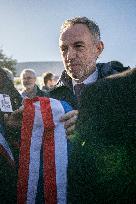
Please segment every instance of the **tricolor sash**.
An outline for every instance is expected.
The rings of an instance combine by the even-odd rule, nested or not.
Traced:
[[[72,110],[70,106],[66,102],[62,102],[55,99],[42,97],[38,97],[33,99],[26,99],[24,102],[23,120],[22,122],[21,137],[20,156],[19,161],[18,184],[18,204],[26,204],[24,203],[32,204],[37,203],[58,204],[66,204],[67,184],[67,167],[68,163],[67,146],[67,142],[66,135],[63,123],[59,122],[61,116],[65,114],[66,111]]]

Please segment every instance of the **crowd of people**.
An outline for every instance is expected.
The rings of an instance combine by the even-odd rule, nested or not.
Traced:
[[[21,71],[20,78],[22,86],[22,91],[20,91],[21,94],[23,98],[29,97],[27,98],[33,98],[37,96],[41,96],[41,97],[45,95],[45,91],[47,93],[49,91],[54,87],[57,82],[58,78],[58,77],[54,75],[55,74],[49,72],[45,72],[41,78],[42,78],[42,87],[39,87],[36,83],[37,79],[36,72],[35,73],[34,69],[25,69]]]
[[[104,63],[96,63],[104,48],[104,43],[101,39],[99,26],[92,20],[85,17],[76,17],[67,20],[63,23],[60,31],[59,46],[62,59],[65,68],[59,79],[51,73],[47,73],[43,74],[43,79],[44,85],[41,90],[36,84],[36,74],[34,70],[30,69],[24,69],[20,76],[21,82],[24,88],[20,94],[13,85],[13,77],[5,70],[0,67],[0,106],[1,110],[0,125],[0,203],[19,203],[23,204],[28,203],[46,203],[51,204],[60,203],[62,204],[89,203],[110,203],[136,203],[136,108],[136,70],[129,67],[124,67],[122,63],[115,61]]]

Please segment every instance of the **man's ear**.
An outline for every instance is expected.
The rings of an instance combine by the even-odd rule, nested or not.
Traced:
[[[102,52],[104,48],[104,44],[103,41],[99,41],[96,45],[97,53],[98,58],[99,56]]]

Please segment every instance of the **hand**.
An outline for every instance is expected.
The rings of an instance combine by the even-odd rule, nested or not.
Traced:
[[[78,115],[78,110],[74,110],[72,111],[71,111],[65,114],[60,118],[60,122],[64,122],[64,127],[66,130],[66,132],[69,139],[71,134],[72,135],[75,129],[75,125]]]
[[[22,116],[23,110],[23,106],[21,106],[21,107],[10,114],[4,114],[4,119],[6,126],[13,128],[21,128],[22,122]]]

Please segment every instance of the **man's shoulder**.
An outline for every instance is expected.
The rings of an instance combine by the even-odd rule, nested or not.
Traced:
[[[125,67],[121,62],[117,61],[108,61],[110,62],[102,63],[97,63],[96,66],[98,70],[98,79],[104,78],[106,77],[114,74],[123,72],[131,68],[129,66]],[[70,89],[72,89],[73,85],[72,87],[72,80],[71,78],[67,73],[65,69],[62,73],[60,78],[56,86],[58,87],[65,86],[69,88]]]
[[[98,79],[106,77],[114,74],[123,72],[131,68],[129,66],[125,67],[121,62],[117,61],[109,61],[111,62],[103,63],[97,63],[97,66],[96,64],[98,71]]]
[[[37,89],[37,93],[36,94],[37,96],[41,96],[41,97],[46,95],[47,94],[43,91],[36,85]]]
[[[125,89],[127,93],[129,88],[130,90],[135,87],[136,81],[136,68],[132,69],[129,69],[121,73],[118,73],[110,75],[99,80],[95,83],[90,86],[91,85],[88,85],[85,91],[85,95],[87,95],[87,96],[92,94],[94,99],[95,96],[100,98],[99,93],[106,95],[106,96],[111,93],[112,95],[115,92],[119,94],[120,91],[124,93],[125,93]]]

